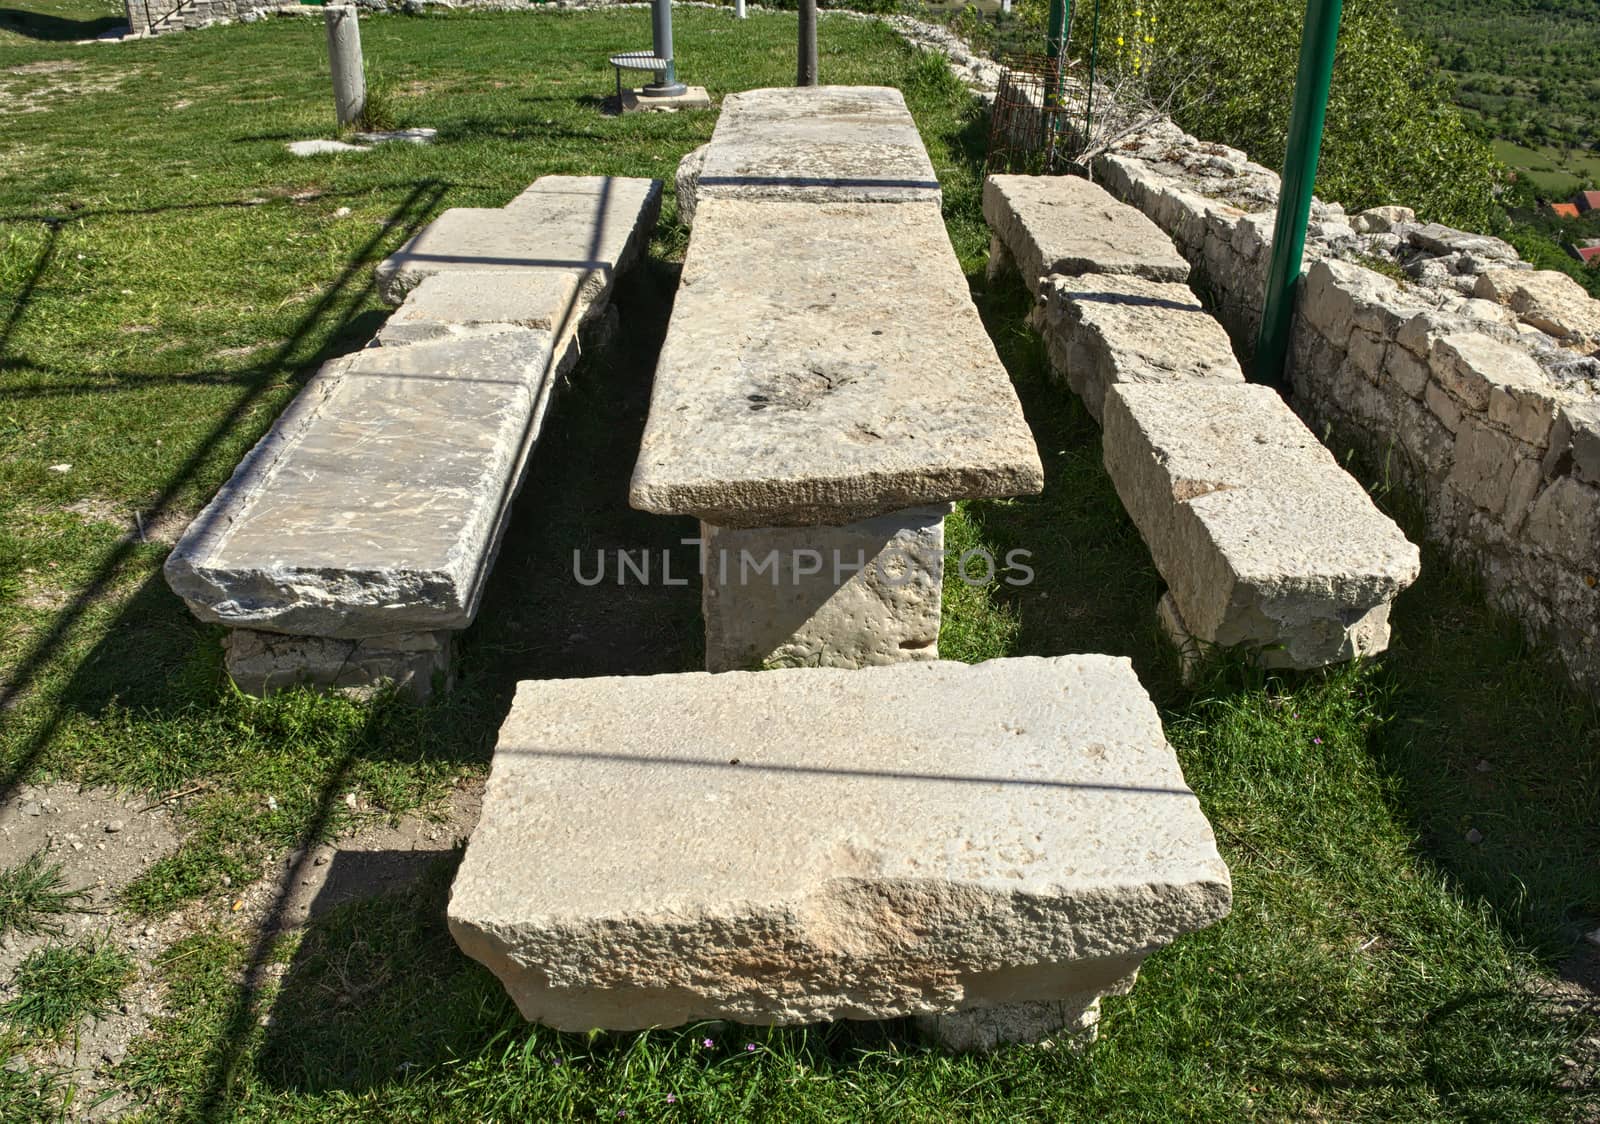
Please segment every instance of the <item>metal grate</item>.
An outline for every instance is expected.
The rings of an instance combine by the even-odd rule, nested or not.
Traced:
[[[1083,150],[1081,85],[1072,62],[1035,55],[1012,55],[1002,60],[1002,71],[992,110],[986,162],[986,173],[1023,174],[1052,174],[1076,170],[1076,158]]]

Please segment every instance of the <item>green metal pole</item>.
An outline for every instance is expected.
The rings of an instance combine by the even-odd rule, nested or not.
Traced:
[[[1251,373],[1256,381],[1282,387],[1292,327],[1292,318],[1323,134],[1343,0],[1308,0],[1269,271],[1262,319]]]
[[[1064,52],[1065,31],[1067,7],[1066,0],[1050,0],[1047,24],[1047,57],[1052,60],[1059,59]]]

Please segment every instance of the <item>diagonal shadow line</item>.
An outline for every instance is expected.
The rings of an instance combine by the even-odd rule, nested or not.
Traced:
[[[37,289],[40,281],[54,254],[60,235],[60,224],[46,219],[49,230],[45,244],[38,256],[31,274],[25,283],[0,334],[0,372],[6,369],[6,352],[10,341]]]
[[[138,373],[109,373],[103,378],[122,381],[56,383],[23,387],[0,387],[0,400],[34,400],[47,398],[134,392],[148,388],[180,384],[187,386],[248,386],[268,372],[265,367],[253,367],[234,371],[205,371],[175,375],[150,375]],[[17,372],[28,371],[47,378],[60,372],[24,360],[10,364],[9,370]]]
[[[564,761],[577,760],[658,766],[759,772],[822,777],[846,777],[879,780],[933,782],[939,783],[1053,788],[1100,792],[1174,796],[1195,800],[1194,792],[1185,787],[1166,787],[1016,776],[971,774],[936,773],[767,762],[741,757],[736,764],[728,759],[666,756],[583,750],[547,750],[514,748],[501,745],[494,753]]]
[[[270,366],[285,365],[327,312],[333,309],[371,256],[380,247],[394,225],[403,225],[408,239],[426,220],[450,186],[434,179],[416,185],[394,211],[392,220],[374,233],[274,354]],[[107,591],[115,577],[141,543],[131,536],[113,549],[81,592],[57,614],[50,627],[17,664],[6,682],[0,685],[0,714],[18,699],[53,656],[88,609]],[[214,448],[230,434],[236,424],[269,387],[264,379],[262,384],[249,390],[203,439],[176,472],[145,516],[153,521],[162,517]],[[39,753],[52,737],[61,720],[59,707],[34,736],[0,783],[0,804],[11,799]],[[370,281],[347,299],[346,311],[360,305],[375,284]]]
[[[265,199],[214,200],[189,203],[175,203],[133,208],[108,208],[75,211],[64,214],[30,213],[0,214],[0,223],[26,223],[41,222],[60,225],[96,218],[131,216],[148,216],[171,213],[217,209],[249,209],[287,203],[296,206],[324,199],[352,198],[394,188],[415,188],[415,180],[374,184],[370,187],[318,192],[315,196],[297,200],[291,196],[276,196]],[[466,185],[430,180],[423,183],[447,188]]]

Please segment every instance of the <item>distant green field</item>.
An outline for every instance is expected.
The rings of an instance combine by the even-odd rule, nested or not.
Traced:
[[[1600,183],[1600,154],[1575,149],[1564,157],[1560,149],[1549,147],[1532,148],[1503,140],[1492,141],[1495,156],[1515,171],[1530,178],[1540,193],[1556,198],[1564,197],[1581,188]]]

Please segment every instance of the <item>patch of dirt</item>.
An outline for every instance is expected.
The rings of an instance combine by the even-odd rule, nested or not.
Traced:
[[[1540,979],[1533,987],[1534,994],[1550,1006],[1552,1015],[1587,1028],[1585,1036],[1575,1042],[1568,1056],[1562,1059],[1561,1085],[1575,1091],[1600,1089],[1600,946],[1584,940],[1559,969],[1555,979]],[[1583,1119],[1600,1121],[1599,1114]]]
[[[175,545],[194,517],[195,512],[174,510],[160,512],[153,515],[92,497],[86,497],[64,506],[62,510],[78,516],[86,521],[113,525],[118,528],[124,541],[136,539],[142,542]]]
[[[70,74],[80,69],[82,64],[60,60],[39,62],[8,68],[4,73],[14,77],[0,79],[0,116],[47,111],[56,107],[53,103],[61,99],[116,90],[136,71],[129,71],[88,76],[76,81],[52,77],[41,83],[36,80],[42,75]]]
[[[44,60],[5,68],[5,73],[20,75],[26,75],[69,72],[79,70],[83,64],[68,60]]]
[[[82,1026],[76,1043],[55,1047],[36,1043],[26,1054],[28,1064],[61,1068],[77,1087],[73,1120],[107,1120],[136,1107],[116,1080],[115,1067],[165,1010],[155,962],[164,951],[187,936],[223,925],[250,943],[302,926],[344,903],[404,891],[425,875],[434,862],[463,845],[476,823],[482,803],[483,779],[464,776],[433,814],[407,816],[394,823],[378,817],[332,843],[264,860],[262,878],[240,890],[222,890],[155,921],[136,917],[118,908],[117,895],[153,862],[178,850],[183,824],[174,804],[67,784],[23,787],[0,807],[0,866],[11,867],[40,851],[60,866],[68,888],[88,891],[76,910],[52,917],[60,933],[0,937],[0,1003],[11,996],[15,969],[34,950],[50,943],[71,943],[91,938],[107,938],[134,960],[135,973],[112,1016]],[[350,794],[358,814],[366,809]],[[270,975],[286,966],[272,965]]]

